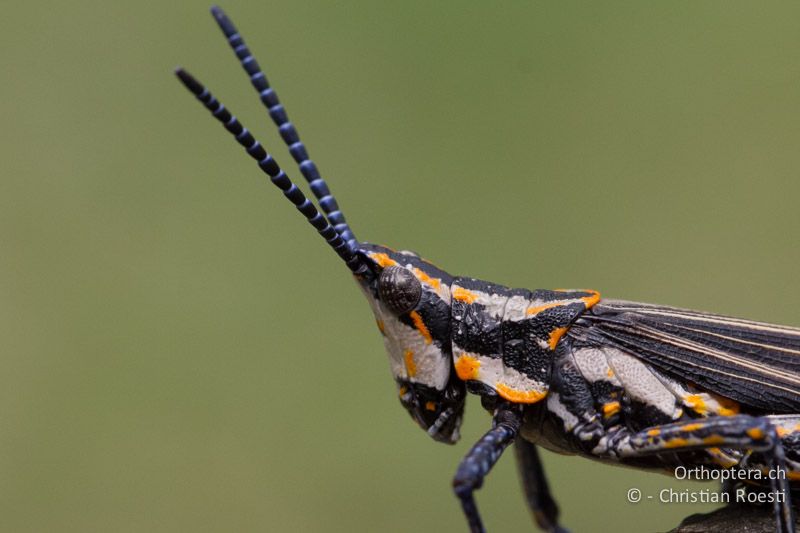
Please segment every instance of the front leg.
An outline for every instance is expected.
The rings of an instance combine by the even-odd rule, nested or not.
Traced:
[[[471,449],[461,462],[453,479],[453,488],[460,501],[472,533],[484,533],[484,529],[480,517],[474,498],[473,492],[482,486],[483,480],[500,457],[507,446],[517,437],[522,421],[522,414],[520,406],[502,405],[495,412],[493,418],[493,426]]]
[[[518,467],[526,500],[536,523],[541,529],[550,533],[568,533],[568,531],[558,525],[559,509],[550,492],[549,486],[542,466],[536,446],[518,436],[515,445]]]

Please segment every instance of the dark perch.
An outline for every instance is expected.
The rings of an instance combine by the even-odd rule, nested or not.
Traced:
[[[715,511],[703,514],[694,514],[685,518],[678,527],[670,531],[670,533],[730,533],[734,532],[757,533],[775,533],[775,520],[770,507],[752,505],[732,504]]]

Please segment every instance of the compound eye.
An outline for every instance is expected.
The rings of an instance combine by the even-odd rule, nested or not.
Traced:
[[[420,300],[422,292],[422,288],[418,279],[408,270],[400,266],[393,265],[386,268],[381,272],[378,281],[378,291],[381,301],[395,314],[400,315],[405,313],[414,309]]]

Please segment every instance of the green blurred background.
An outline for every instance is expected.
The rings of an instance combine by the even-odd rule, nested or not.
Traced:
[[[0,531],[465,531],[449,481],[461,456],[490,422],[471,399],[461,443],[451,448],[431,441],[400,407],[371,313],[340,262],[261,175],[253,163],[176,81],[171,69],[181,63],[207,82],[296,176],[300,176],[202,2],[78,2],[5,2],[0,27],[0,119],[2,123],[0,201]],[[800,6],[796,3],[506,3],[247,2],[231,0],[223,5],[246,35],[360,238],[417,251],[451,272],[529,288],[592,287],[611,297],[658,302],[796,325],[800,179]],[[567,526],[577,531],[662,531],[708,506],[625,502],[630,486],[655,495],[670,479],[549,454],[544,459]],[[531,530],[510,456],[506,456],[478,495],[486,523],[494,530]]]

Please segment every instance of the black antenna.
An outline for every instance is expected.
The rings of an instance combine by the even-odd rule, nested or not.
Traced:
[[[246,150],[249,155],[258,162],[258,166],[271,178],[272,183],[276,185],[304,216],[354,273],[359,274],[366,272],[366,267],[361,259],[355,254],[355,248],[340,235],[314,205],[288,177],[273,158],[241,123],[202,84],[181,67],[174,72],[184,85],[224,126]]]
[[[357,241],[327,184],[321,176],[315,164],[311,161],[295,127],[289,120],[287,114],[276,93],[270,86],[266,76],[235,26],[220,7],[214,5],[210,11],[248,75],[253,86],[258,91],[261,100],[278,129],[291,154],[309,185],[321,208],[336,230],[351,247],[356,247]]]

